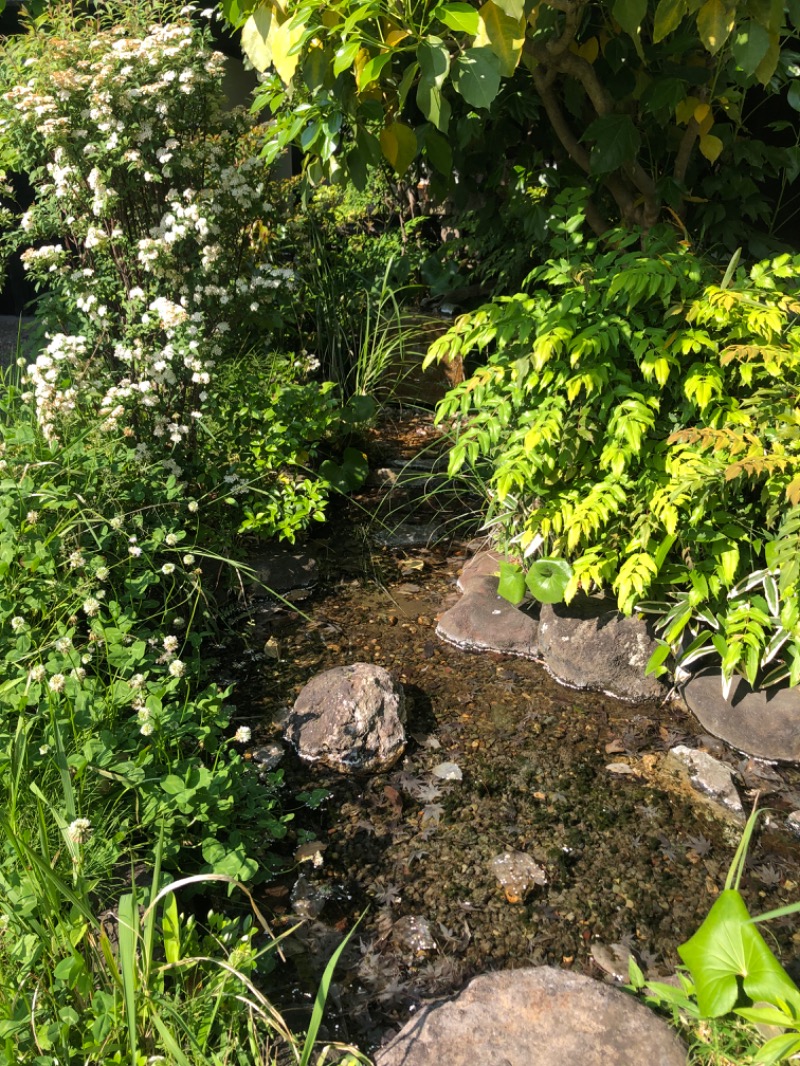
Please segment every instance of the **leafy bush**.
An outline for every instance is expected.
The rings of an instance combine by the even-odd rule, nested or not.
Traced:
[[[31,31],[9,42],[0,65],[0,115],[16,167],[29,173],[35,192],[35,203],[17,219],[7,210],[6,250],[28,245],[22,260],[41,292],[37,308],[48,342],[28,371],[42,433],[55,442],[84,420],[98,421],[110,436],[123,436],[137,463],[159,462],[168,473],[192,482],[199,498],[227,479],[228,499],[245,528],[291,539],[325,508],[326,486],[306,473],[297,477],[298,439],[314,442],[335,425],[333,395],[319,401],[316,384],[307,384],[307,360],[280,361],[281,416],[271,422],[275,400],[260,403],[261,380],[250,373],[247,398],[261,414],[255,453],[232,462],[240,441],[219,419],[205,431],[231,381],[218,382],[220,371],[247,347],[261,367],[279,314],[280,290],[292,287],[292,269],[275,264],[261,219],[272,211],[267,169],[253,150],[253,122],[245,112],[225,110],[221,86],[222,57],[210,50],[209,34],[185,15],[165,24],[114,22],[112,7],[95,17],[60,14],[54,6]],[[258,506],[266,492],[272,506]]]
[[[451,332],[434,344],[427,359],[486,352],[488,361],[441,403],[439,419],[457,418],[462,430],[451,454],[451,471],[466,461],[489,463],[493,494],[487,522],[507,545],[527,558],[538,553],[570,560],[573,572],[565,597],[610,584],[626,614],[656,598],[666,644],[650,665],[659,669],[690,627],[701,631],[688,650],[717,649],[727,681],[738,668],[754,683],[764,667],[782,655],[781,675],[800,682],[800,631],[797,601],[800,518],[800,465],[798,393],[800,386],[800,257],[783,256],[724,274],[666,235],[649,237],[643,251],[636,236],[616,235],[612,249],[551,260],[531,273],[530,291],[497,300],[458,320]]]
[[[106,431],[88,428],[74,443],[56,447],[39,438],[32,412],[8,386],[3,411],[0,491],[0,659],[4,663],[0,700],[0,788],[9,789],[14,777],[11,762],[19,714],[28,721],[25,734],[30,766],[44,788],[69,768],[77,808],[64,814],[69,822],[97,803],[114,830],[101,834],[103,862],[111,862],[151,838],[157,827],[164,824],[166,857],[195,868],[207,867],[245,879],[257,873],[259,844],[286,831],[275,808],[278,777],[265,787],[244,765],[226,735],[231,716],[230,693],[208,682],[199,652],[210,625],[197,539],[206,504],[200,505],[157,465],[140,466],[125,445],[116,444]]]

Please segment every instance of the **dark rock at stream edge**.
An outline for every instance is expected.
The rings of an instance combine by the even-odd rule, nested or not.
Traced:
[[[491,651],[535,659],[538,655],[537,635],[538,625],[536,621],[503,598],[485,591],[468,592],[451,608],[440,617],[436,630],[437,636],[463,649]]]
[[[645,674],[648,661],[657,644],[650,626],[642,618],[621,616],[612,602],[598,597],[579,596],[569,604],[533,605],[520,609],[497,595],[499,564],[505,560],[495,551],[484,551],[475,555],[464,567],[458,581],[463,597],[440,617],[436,635],[456,646],[471,650],[484,650],[542,660],[555,679],[573,688],[600,691],[618,698],[635,701],[666,697],[668,690],[663,682]]]
[[[406,744],[404,695],[402,687],[385,668],[370,664],[357,663],[330,669],[312,678],[301,691],[285,723],[284,734],[304,760],[321,763],[339,772],[379,772],[392,766],[402,755]]]
[[[477,1063],[491,1063],[495,1066],[552,1066],[563,1063],[578,1066],[685,1066],[686,1050],[666,1023],[630,996],[589,978],[547,967],[499,972],[478,976],[455,998],[423,1007],[375,1057],[375,1066],[473,1066]]]
[[[280,595],[312,587],[318,581],[319,569],[316,559],[307,552],[299,549],[288,549],[284,547],[270,546],[264,548],[247,560],[247,564],[253,572],[253,576],[249,580],[258,587]]]
[[[761,759],[800,762],[800,687],[791,688],[783,685],[754,691],[743,677],[734,677],[727,700],[722,693],[722,679],[719,671],[707,669],[692,676],[682,687],[681,691],[687,705],[706,729],[738,750]]]
[[[598,598],[583,596],[575,598],[570,604],[543,605],[540,614],[538,639],[540,652],[547,667],[556,679],[572,687],[599,691],[625,700],[642,700],[666,697],[668,689],[662,681],[645,674],[647,663],[657,645],[651,628],[645,620],[635,616],[627,617],[620,614],[611,602]]]

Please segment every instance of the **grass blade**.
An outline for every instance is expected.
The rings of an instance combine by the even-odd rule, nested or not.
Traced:
[[[362,914],[348,934],[330,958],[320,982],[300,1059],[299,1066],[308,1066],[322,1020],[327,999],[335,968],[341,955],[365,914]]]
[[[139,937],[139,914],[134,893],[122,895],[119,902],[118,911],[119,955],[122,977],[125,1012],[128,1032],[131,1066],[138,1066],[137,1014],[136,1003],[136,961],[137,941]]]

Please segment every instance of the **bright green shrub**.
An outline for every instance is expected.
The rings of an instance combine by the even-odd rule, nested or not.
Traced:
[[[776,656],[782,656],[793,682],[800,681],[800,630],[797,600],[800,521],[800,334],[800,257],[784,256],[725,274],[669,239],[651,236],[641,250],[638,237],[627,235],[609,250],[547,262],[530,275],[528,292],[496,300],[461,318],[432,348],[428,358],[485,353],[488,361],[441,403],[439,419],[455,418],[461,429],[450,458],[452,472],[466,462],[490,464],[492,493],[487,522],[507,546],[528,558],[538,553],[568,559],[574,571],[565,595],[610,585],[627,614],[647,600],[657,600],[666,644],[677,647],[688,627],[703,631],[689,649],[716,648],[727,679],[740,667],[752,682]],[[660,668],[669,650],[666,646],[651,665]]]

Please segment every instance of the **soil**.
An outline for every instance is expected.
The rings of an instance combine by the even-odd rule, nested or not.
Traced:
[[[333,665],[370,661],[392,670],[407,689],[409,745],[404,760],[387,773],[357,779],[301,763],[291,751],[284,757],[285,803],[295,813],[287,838],[273,849],[277,871],[262,900],[280,926],[314,913],[288,941],[291,981],[283,970],[275,993],[288,1004],[312,1001],[323,965],[345,931],[364,915],[337,969],[331,1029],[369,1049],[402,1023],[420,999],[452,993],[478,972],[547,963],[600,977],[598,947],[620,943],[632,949],[650,976],[670,974],[678,963],[676,948],[697,929],[723,884],[737,838],[682,795],[666,793],[645,777],[611,771],[608,765],[661,752],[679,743],[706,745],[735,768],[747,808],[757,790],[767,794],[766,805],[786,812],[800,805],[800,772],[748,761],[701,734],[695,719],[675,705],[633,704],[562,688],[538,664],[493,654],[471,654],[442,643],[434,634],[437,616],[459,596],[454,584],[476,530],[478,499],[463,490],[387,501],[376,491],[361,492],[310,542],[324,573],[316,591],[299,611],[250,620],[239,665],[239,722],[253,728],[252,757],[280,734],[280,717],[309,678]],[[800,895],[800,844],[787,832],[766,830],[753,843],[742,890],[753,914],[791,902]],[[400,413],[364,442],[373,469],[399,456],[408,459],[423,446],[427,459],[442,447],[428,415]],[[492,859],[504,851],[523,851],[545,870],[546,882],[512,903],[492,872]],[[443,538],[428,547],[409,550],[378,548],[370,537],[387,517],[442,526]],[[791,968],[800,940],[791,916],[768,925],[783,962]],[[325,798],[315,810],[292,797],[323,789]],[[457,765],[461,780],[443,780],[435,771],[443,762]]]

